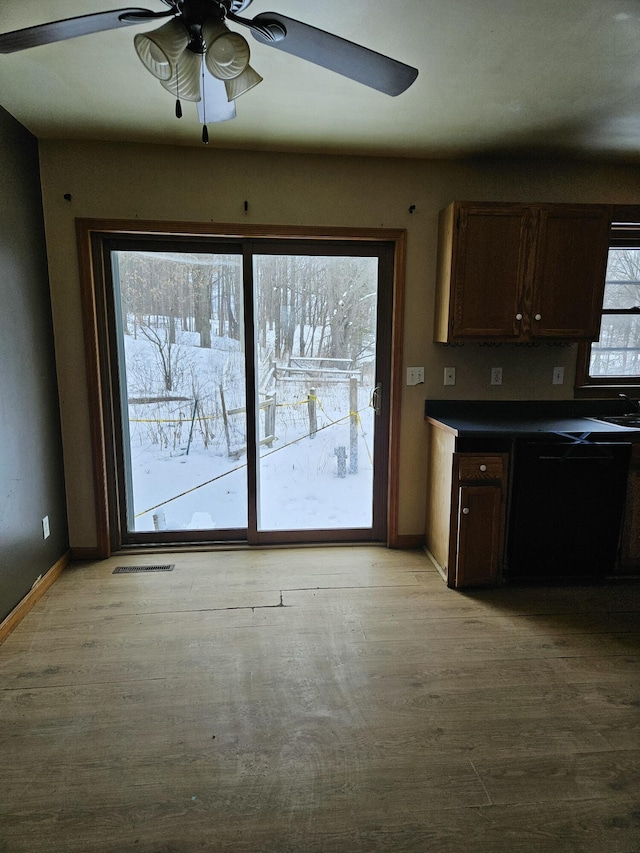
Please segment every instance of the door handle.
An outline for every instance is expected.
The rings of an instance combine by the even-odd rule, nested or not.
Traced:
[[[377,383],[372,392],[371,401],[370,405],[374,410],[376,415],[381,415],[382,389],[382,383]]]

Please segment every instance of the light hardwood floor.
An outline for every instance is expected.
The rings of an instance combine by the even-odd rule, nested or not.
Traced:
[[[0,648],[0,849],[3,853],[215,851],[388,853],[631,853],[640,850],[640,584],[631,582],[601,586],[508,588],[464,593],[447,589],[424,553],[391,551],[381,547],[331,547],[122,557],[69,568]],[[175,562],[172,573],[112,574],[115,565]]]

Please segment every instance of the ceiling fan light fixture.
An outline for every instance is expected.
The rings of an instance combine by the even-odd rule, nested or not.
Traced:
[[[260,83],[263,79],[251,66],[247,65],[243,72],[236,77],[231,79],[223,80],[229,101],[233,101]]]
[[[202,31],[206,47],[205,52],[205,64],[210,74],[218,79],[225,80],[232,79],[242,74],[248,65],[250,57],[250,51],[248,43],[240,34],[232,32],[222,23],[214,19],[206,22]]]
[[[189,43],[189,34],[185,26],[177,18],[173,18],[159,28],[150,32],[137,34],[134,38],[134,46],[138,56],[147,69],[153,76],[162,81],[168,81],[174,76],[177,63]]]
[[[212,123],[219,123],[236,118],[236,112],[235,101],[228,101],[224,82],[213,77],[204,68],[201,77],[201,100],[196,104],[199,119],[201,124]]]
[[[177,60],[172,77],[168,80],[161,80],[161,85],[178,98],[187,101],[197,102],[201,99],[200,80],[202,57],[187,48]]]

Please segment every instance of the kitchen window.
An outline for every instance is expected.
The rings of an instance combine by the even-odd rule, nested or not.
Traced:
[[[576,381],[576,392],[581,396],[613,396],[615,392],[637,388],[640,392],[640,223],[613,225],[608,259],[600,334],[599,341],[581,344],[579,348]]]

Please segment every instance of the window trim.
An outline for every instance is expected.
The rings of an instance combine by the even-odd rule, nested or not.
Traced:
[[[622,392],[629,392],[640,391],[640,373],[636,376],[615,376],[593,377],[589,375],[592,341],[579,342],[577,356],[574,396],[579,397],[608,398],[613,397]],[[623,212],[627,215],[620,217],[614,217],[611,228],[610,247],[629,247],[640,248],[640,209],[634,206]],[[603,308],[601,316],[605,313]]]

